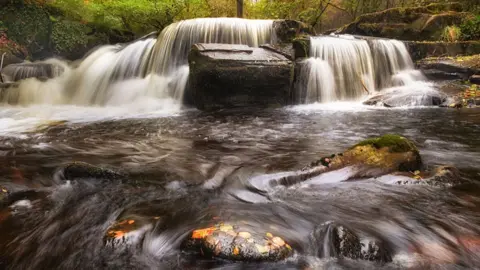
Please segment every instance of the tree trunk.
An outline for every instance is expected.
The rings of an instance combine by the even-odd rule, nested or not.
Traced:
[[[236,0],[237,2],[237,17],[239,18],[243,18],[243,2],[245,1],[241,0]]]

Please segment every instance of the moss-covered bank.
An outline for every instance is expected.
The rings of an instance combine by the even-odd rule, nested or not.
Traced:
[[[112,43],[128,42],[134,39],[134,35],[131,33],[106,28],[101,26],[89,24],[83,22],[70,20],[64,17],[62,12],[47,5],[34,2],[28,2],[20,0],[11,0],[6,2],[0,10],[0,32],[5,35],[13,42],[26,49],[26,54],[24,58],[35,60],[56,56],[71,60],[79,59],[90,50],[98,45]],[[4,47],[0,43],[0,50]]]

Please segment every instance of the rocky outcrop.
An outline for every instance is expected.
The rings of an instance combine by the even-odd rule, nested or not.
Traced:
[[[455,79],[468,80],[472,76],[476,74],[480,74],[480,55],[475,55],[471,56],[445,57],[431,57],[418,61],[417,64],[418,68],[422,70],[427,77],[432,80],[438,80]]]
[[[417,61],[429,57],[453,57],[460,56],[473,55],[480,54],[480,41],[449,42],[445,42],[413,41],[407,41],[405,43],[411,56],[414,61]]]
[[[46,78],[44,79],[53,78],[59,76],[64,72],[64,67],[50,63],[38,62],[36,63],[29,63],[13,64],[5,67],[1,72],[4,76],[8,79],[4,81],[9,81],[14,82],[29,78]]]
[[[225,223],[226,224],[217,224],[211,227],[194,230],[187,241],[184,244],[184,249],[197,252],[203,256],[212,258],[213,257],[230,260],[249,261],[279,261],[293,255],[293,250],[290,245],[286,243],[283,239],[268,232],[253,232],[243,231],[237,226]]]
[[[276,38],[275,43],[279,44],[286,43],[292,43],[293,40],[299,36],[306,35],[315,35],[314,29],[308,25],[302,22],[293,20],[277,20],[273,22],[273,28],[275,32],[275,36]]]
[[[396,39],[405,40],[440,40],[444,30],[448,26],[461,24],[465,18],[474,18],[473,14],[466,12],[462,12],[462,6],[456,2],[449,4],[431,4],[423,7],[409,8],[394,8],[374,13],[362,15],[352,23],[345,26],[336,31],[337,34],[349,34],[371,36]]]
[[[192,49],[189,56],[190,76],[190,90],[194,98],[195,105],[202,110],[211,110],[225,108],[257,106],[264,107],[288,105],[290,95],[290,90],[293,78],[293,64],[286,56],[270,49],[260,48],[252,48],[245,45],[211,44],[195,44]]]

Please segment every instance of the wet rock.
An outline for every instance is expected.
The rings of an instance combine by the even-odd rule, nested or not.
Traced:
[[[64,67],[50,63],[42,63],[29,63],[13,64],[6,67],[2,70],[2,73],[7,76],[9,80],[14,82],[29,78],[37,78],[45,80],[45,79],[57,77],[61,75],[64,71]]]
[[[474,75],[469,78],[470,83],[475,84],[476,84],[480,85],[480,75]]]
[[[10,192],[9,192],[5,186],[4,188],[1,184],[0,187],[0,206],[2,205],[4,201],[6,201],[8,197]]]
[[[100,167],[83,162],[72,162],[62,167],[55,175],[55,179],[60,180],[88,179],[118,180],[125,179],[126,175],[109,169]]]
[[[480,71],[475,67],[467,65],[464,59],[460,57],[456,58],[440,57],[442,58],[428,58],[417,62],[417,66],[431,79],[458,79],[467,80],[471,76],[476,73]]]
[[[311,236],[312,245],[316,248],[316,254],[321,258],[335,257],[340,258],[344,257],[347,258],[381,262],[388,262],[392,261],[391,253],[387,247],[380,241],[373,239],[362,239],[356,235],[353,231],[343,225],[339,225],[333,222],[326,222],[315,229]]]
[[[431,89],[424,89],[417,91],[405,91],[401,88],[395,89],[384,90],[384,91],[378,95],[372,97],[363,103],[364,105],[377,106],[391,107],[414,106],[440,106],[446,102],[448,97],[447,95],[441,92]]]
[[[196,107],[202,110],[212,110],[224,108],[245,107],[274,107],[287,105],[290,97],[290,88],[293,78],[293,64],[287,57],[270,49],[254,48],[243,45],[213,44],[195,44],[192,49],[189,56],[190,74],[190,87],[194,97]]]
[[[302,22],[293,20],[277,20],[273,22],[273,28],[276,34],[276,43],[291,43],[297,36],[302,35],[315,35],[314,29],[308,25]]]
[[[361,259],[370,261],[385,262],[390,262],[392,261],[392,257],[390,249],[381,241],[374,239],[365,239],[361,241],[362,248],[361,251]]]
[[[123,216],[109,227],[106,232],[104,238],[105,245],[109,246],[114,247],[124,244],[128,245],[131,244],[138,244],[143,237],[145,232],[153,228],[153,224],[161,218],[156,216],[152,217],[132,216]]]
[[[345,257],[355,259],[361,259],[361,246],[359,238],[350,230],[343,226],[330,222],[326,222],[315,229],[312,235],[313,244],[317,249],[317,256],[321,258],[336,257]]]
[[[437,186],[441,186],[448,187],[464,183],[460,175],[460,173],[458,169],[452,166],[441,166],[436,168],[433,172],[430,177],[426,178],[424,181],[430,185]]]
[[[382,174],[397,171],[414,171],[420,169],[422,163],[419,152],[415,144],[406,138],[398,135],[389,134],[381,137],[373,138],[362,141],[343,153],[335,156],[329,160],[328,167],[331,169],[337,169],[348,166],[355,165],[362,165],[381,169]]]
[[[196,230],[192,233],[189,239],[184,244],[184,248],[195,252],[199,252],[202,256],[209,257],[216,257],[230,260],[247,261],[278,261],[286,258],[293,254],[292,248],[283,239],[268,232],[261,232],[263,233],[243,231],[236,226],[228,224],[218,224],[214,226]]]

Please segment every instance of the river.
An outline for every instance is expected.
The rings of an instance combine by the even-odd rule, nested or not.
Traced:
[[[126,108],[60,106],[4,107],[0,110],[1,138],[0,185],[11,191],[32,190],[15,203],[0,209],[0,268],[16,269],[333,269],[471,269],[480,265],[480,168],[480,109],[408,108],[388,109],[367,107],[354,103],[338,103],[301,105],[278,109],[250,110],[226,110],[213,113],[188,110],[174,112],[132,113]],[[288,187],[279,186],[265,193],[247,188],[246,183],[254,175],[300,169],[320,157],[343,151],[363,139],[390,133],[400,134],[417,143],[426,168],[438,165],[452,165],[460,169],[465,184],[451,188],[442,188],[423,185],[394,185],[371,179],[359,179],[355,181],[335,181],[334,177],[323,183],[300,184]],[[180,245],[192,230],[206,226],[219,219],[225,222],[238,223],[252,231],[272,231],[282,236],[293,248],[295,255],[282,262],[237,262],[207,259],[183,250]],[[392,252],[393,262],[381,263],[347,259],[321,258],[312,235],[315,227],[327,221],[333,221],[347,226],[359,234],[367,234],[383,241]],[[64,182],[54,177],[57,169],[68,161],[81,161],[118,170],[130,176],[125,181],[107,181],[95,179]],[[143,223],[135,235],[123,243],[112,246],[105,242],[104,234],[118,216],[125,213]]]

